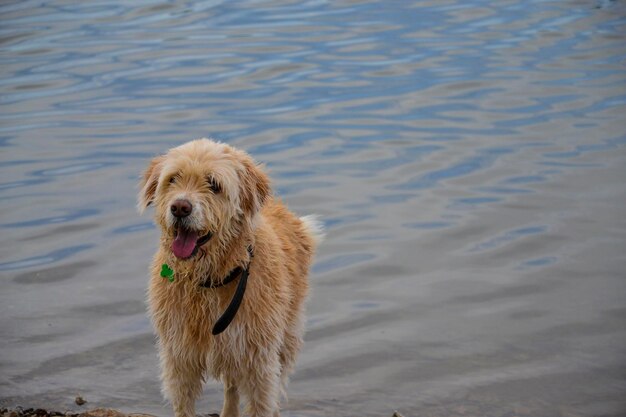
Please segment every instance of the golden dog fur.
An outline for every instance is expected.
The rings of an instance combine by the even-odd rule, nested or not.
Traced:
[[[155,206],[155,220],[161,230],[160,246],[153,260],[148,293],[149,311],[157,334],[164,395],[170,400],[176,417],[195,417],[195,400],[201,394],[203,381],[208,375],[224,383],[224,402],[220,417],[235,417],[239,415],[239,393],[246,399],[247,413],[254,417],[279,417],[279,400],[302,343],[305,299],[308,291],[307,276],[317,242],[321,237],[321,228],[314,217],[298,218],[271,194],[269,178],[247,153],[225,144],[206,139],[199,139],[175,148],[151,161],[141,180],[138,207],[141,213],[149,205]],[[249,263],[249,278],[241,306],[230,326],[222,333],[215,336],[211,333],[212,326],[227,307],[239,280],[217,288],[206,288],[199,285],[208,279],[218,283],[238,266],[245,267]],[[181,199],[189,201],[194,208],[184,224],[201,236],[210,232],[214,235],[187,259],[180,259],[173,251],[173,242],[179,226],[171,212],[172,203]],[[160,276],[161,264],[168,264],[174,271],[173,283]],[[253,247],[254,255],[251,260],[246,248]]]

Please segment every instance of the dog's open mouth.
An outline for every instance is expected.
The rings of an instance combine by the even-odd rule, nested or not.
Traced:
[[[175,256],[181,259],[186,259],[192,257],[197,252],[198,248],[210,240],[212,233],[210,232],[203,236],[198,237],[198,232],[194,230],[188,229],[182,226],[176,228],[174,240],[172,244],[172,250]]]

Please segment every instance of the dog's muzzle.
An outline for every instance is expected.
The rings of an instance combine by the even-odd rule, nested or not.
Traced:
[[[200,247],[209,241],[213,234],[210,232],[203,236],[198,237],[198,232],[194,230],[186,228],[180,223],[176,229],[175,237],[172,243],[172,250],[175,256],[181,259],[187,259],[195,255],[199,247]]]

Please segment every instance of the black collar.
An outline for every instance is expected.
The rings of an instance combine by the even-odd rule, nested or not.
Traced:
[[[227,328],[234,318],[242,302],[246,287],[250,266],[253,256],[253,249],[251,245],[247,248],[250,259],[245,269],[239,266],[234,269],[219,283],[213,283],[210,278],[200,284],[201,287],[206,288],[217,288],[228,284],[241,275],[241,278],[231,301],[225,311],[216,322],[212,330],[212,335],[217,335],[221,333]]]

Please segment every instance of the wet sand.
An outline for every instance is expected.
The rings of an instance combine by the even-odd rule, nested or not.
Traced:
[[[13,409],[0,409],[0,416],[3,417],[83,417],[157,417],[149,414],[135,413],[126,414],[114,409],[100,408],[78,412],[66,411],[56,411],[40,408],[35,409],[31,408],[18,407]],[[205,415],[198,415],[198,417],[220,417],[216,414],[207,414]]]
[[[89,410],[81,412],[67,412],[53,411],[40,408],[39,409],[18,407],[14,409],[0,409],[0,417],[157,417],[149,414],[135,413],[126,414],[114,409],[101,408]],[[219,417],[219,414],[198,414],[197,417]],[[399,412],[394,412],[391,417],[404,417]]]

